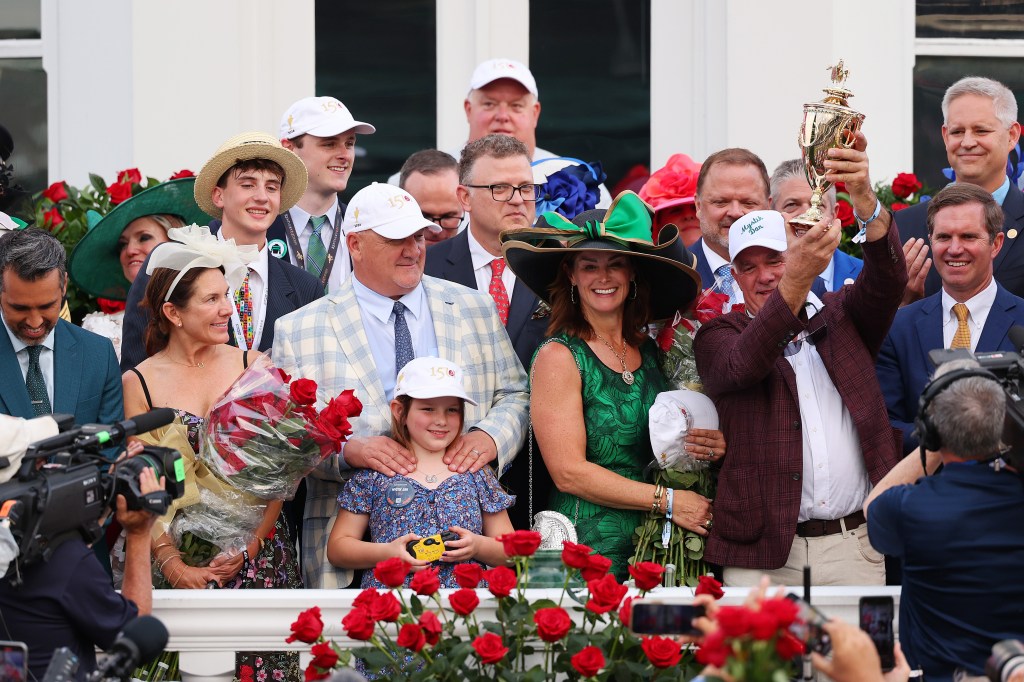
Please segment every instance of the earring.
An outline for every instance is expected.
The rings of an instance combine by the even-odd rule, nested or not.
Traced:
[[[177,324],[178,327],[182,327],[183,325],[183,323],[179,321]]]
[[[571,284],[570,285],[570,296],[571,302],[574,306],[576,303],[575,297],[574,295],[575,285]]]
[[[637,284],[635,279],[633,279],[632,281],[631,279],[632,288],[631,297],[630,295],[630,300],[635,300],[637,297]]]

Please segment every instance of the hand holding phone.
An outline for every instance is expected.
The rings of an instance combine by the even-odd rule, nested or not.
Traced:
[[[894,616],[894,603],[892,597],[881,596],[879,597],[861,597],[859,605],[860,628],[869,635],[877,650],[881,661],[882,670],[888,672],[896,666],[894,649],[895,641],[893,624]]]

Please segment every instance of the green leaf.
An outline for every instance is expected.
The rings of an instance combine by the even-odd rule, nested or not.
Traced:
[[[103,178],[96,174],[90,173],[89,176],[90,182],[97,192],[105,193],[107,189],[107,186]]]

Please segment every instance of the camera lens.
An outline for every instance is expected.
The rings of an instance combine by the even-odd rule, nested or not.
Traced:
[[[986,662],[985,671],[988,678],[994,682],[1005,682],[1017,670],[1024,667],[1024,643],[1016,640],[1003,640],[992,646],[992,654]]]

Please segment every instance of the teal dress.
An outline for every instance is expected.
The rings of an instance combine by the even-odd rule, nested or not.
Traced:
[[[582,385],[583,415],[587,437],[587,460],[624,477],[636,481],[648,481],[645,471],[653,459],[649,436],[648,413],[658,393],[669,389],[658,367],[656,345],[649,339],[640,347],[641,365],[634,373],[635,382],[630,386],[624,382],[620,372],[605,366],[584,340],[562,333],[546,343],[561,343],[571,351],[581,375]],[[575,525],[579,543],[589,546],[612,561],[612,570],[620,581],[628,577],[627,567],[634,550],[632,537],[645,512],[605,507],[555,489],[548,508],[566,515]]]

